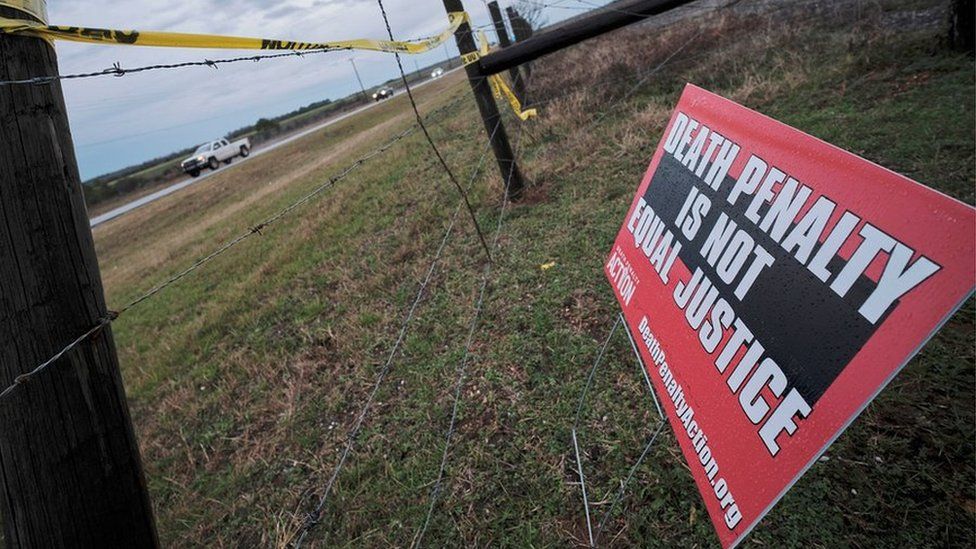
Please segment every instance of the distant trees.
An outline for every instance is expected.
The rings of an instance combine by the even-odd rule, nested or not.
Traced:
[[[87,206],[90,208],[109,200],[114,199],[151,186],[171,181],[183,174],[179,161],[190,155],[196,148],[192,147],[90,179],[84,182],[84,195]],[[229,140],[234,140],[247,135],[252,141],[252,145],[270,141],[281,135],[318,122],[356,104],[358,99],[355,94],[339,100],[326,99],[314,102],[277,117],[269,118],[261,118],[253,124],[242,127],[228,133],[225,137]]]
[[[254,125],[254,131],[260,133],[267,133],[271,134],[276,133],[280,130],[280,126],[279,122],[275,120],[271,120],[264,118],[260,118]]]

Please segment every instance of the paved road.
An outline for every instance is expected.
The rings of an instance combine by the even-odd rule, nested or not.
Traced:
[[[255,149],[249,157],[244,159],[235,159],[233,165],[223,166],[218,171],[208,171],[196,178],[189,178],[90,219],[90,226],[94,227],[121,216],[139,208],[204,180],[219,173],[223,173],[252,159],[329,126],[373,108],[379,105],[379,103],[371,103],[363,107],[331,119],[283,139]],[[412,91],[418,89],[434,81],[432,78],[411,87]],[[446,72],[442,78],[460,69],[456,68]],[[397,93],[401,93],[403,89],[396,89]]]

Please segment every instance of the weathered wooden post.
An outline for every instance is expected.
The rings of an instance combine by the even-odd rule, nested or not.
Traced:
[[[513,33],[517,42],[521,42],[532,37],[533,31],[532,26],[524,19],[514,7],[510,6],[505,8],[512,27]],[[531,63],[524,63],[520,68],[525,71],[526,78],[531,78]]]
[[[522,41],[531,38],[534,33],[534,30],[532,26],[518,11],[515,7],[510,6],[506,8],[514,34],[517,41]]]
[[[498,4],[497,0],[492,0],[487,4],[500,44],[503,48],[512,45],[505,22]],[[523,104],[526,102],[526,92],[524,83],[518,68],[514,67],[509,70],[509,74],[513,84],[513,90],[516,95]]]
[[[470,84],[501,173],[503,183],[508,181],[508,198],[515,201],[519,198],[524,188],[524,183],[503,124],[487,78],[481,71],[478,63],[470,63],[465,68]],[[478,51],[469,23],[464,21],[454,35],[461,55]],[[443,5],[448,13],[465,11],[461,0],[443,0]]]
[[[972,55],[976,52],[976,33],[974,33],[974,25],[976,25],[976,11],[973,0],[952,0],[949,10],[950,25],[949,34],[949,38],[950,46],[957,50],[966,52]]]
[[[480,70],[485,74],[497,74],[515,66],[526,67],[528,63],[536,59],[590,39],[645,20],[650,17],[663,13],[692,2],[692,0],[621,0],[614,4],[612,9],[597,9],[591,14],[570,20],[552,28],[535,33],[530,23],[515,11],[510,9],[509,14],[512,18],[512,26],[518,42],[510,47],[494,52],[480,60]]]
[[[158,542],[137,445],[129,415],[110,326],[81,342],[44,372],[19,385],[0,400],[0,486],[6,547],[157,547]],[[0,278],[2,357],[0,364],[0,391],[103,321],[107,311],[60,83],[0,86]],[[0,79],[7,80],[57,75],[56,55],[51,45],[37,38],[0,35]],[[12,8],[0,7],[0,16],[21,19],[34,17]]]

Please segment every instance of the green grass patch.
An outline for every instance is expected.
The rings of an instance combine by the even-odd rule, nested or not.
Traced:
[[[754,16],[711,16],[660,31],[640,26],[536,62],[532,88],[538,98],[564,96],[541,105],[541,116],[524,139],[523,167],[532,181],[525,201],[509,210],[472,354],[447,476],[425,543],[431,546],[558,547],[584,543],[585,527],[569,436],[577,396],[617,309],[601,266],[683,84],[692,81],[972,204],[974,197],[974,83],[972,60],[943,49],[938,27],[890,28],[885,15],[935,4],[912,1],[867,9],[863,18],[762,22]],[[414,134],[296,212],[119,320],[115,331],[163,541],[170,546],[283,546],[321,495],[352,425],[390,348],[459,199],[419,135]],[[972,546],[975,542],[973,301],[968,303],[756,529],[747,544],[785,546]],[[311,541],[319,547],[409,546],[426,513],[429,491],[439,465],[457,370],[484,266],[477,237],[463,211],[449,245]],[[405,101],[397,99],[200,184],[200,188],[95,232],[110,303],[123,303],[298,197],[411,123]],[[590,487],[598,514],[652,431],[656,416],[623,334],[618,334],[595,385],[581,435]],[[713,546],[714,534],[674,438],[667,429],[605,532],[616,546]],[[434,137],[462,181],[468,181],[486,138],[472,100],[468,97],[430,124]],[[501,184],[491,159],[470,192],[479,222],[490,234],[499,215]],[[420,93],[425,112],[466,91],[466,82],[445,79]],[[692,43],[626,100],[617,103],[636,79],[689,39]],[[585,124],[604,111],[607,117],[591,128]]]

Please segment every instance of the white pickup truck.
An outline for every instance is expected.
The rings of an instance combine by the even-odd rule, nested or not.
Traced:
[[[233,142],[223,139],[208,142],[199,146],[192,156],[181,163],[182,170],[193,177],[198,177],[205,167],[216,171],[221,163],[228,164],[236,157],[246,158],[250,153],[251,145],[248,137]]]

